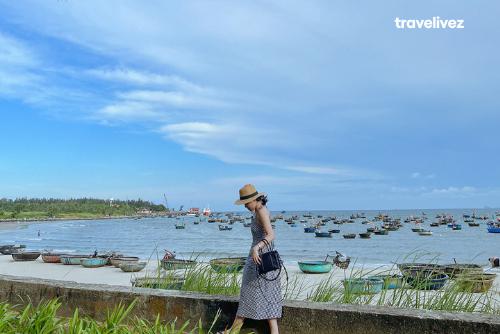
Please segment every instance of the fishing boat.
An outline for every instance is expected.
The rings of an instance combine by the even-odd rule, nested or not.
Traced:
[[[325,237],[330,238],[332,237],[332,233],[330,232],[328,232],[316,231],[315,234],[316,237]]]
[[[352,234],[344,234],[343,237],[345,239],[354,239],[356,238],[356,234],[350,233]]]
[[[330,229],[332,230],[328,230],[328,232],[333,233],[340,233],[340,229]]]
[[[369,233],[373,233],[375,231],[375,227],[370,227],[368,228],[367,229],[368,234]]]
[[[440,224],[438,222],[434,222],[429,225],[432,227],[439,227]]]
[[[462,225],[460,224],[453,224],[452,228],[451,226],[452,230],[460,230],[462,229]]]
[[[172,258],[174,259],[162,259],[161,261],[161,265],[163,269],[168,270],[174,270],[185,269],[190,268],[197,264],[195,260],[178,259]]]
[[[418,233],[424,231],[424,229],[419,227],[414,228],[410,229],[413,231],[411,232],[415,232]]]
[[[406,280],[407,277],[414,279],[428,278],[434,276],[438,274],[445,274],[445,266],[431,263],[402,263],[396,265]]]
[[[483,269],[480,265],[476,264],[470,264],[452,263],[454,264],[450,264],[444,265],[444,273],[446,273],[449,277],[451,279],[456,278],[454,277],[458,275],[469,274],[481,274],[483,273]]]
[[[202,210],[204,211],[202,212],[203,216],[210,216],[211,214],[211,210],[208,206]]]
[[[163,277],[136,277],[131,280],[132,286],[135,287],[147,288],[156,289],[177,290],[181,289],[185,281],[186,280],[182,277],[161,276]]]
[[[319,274],[326,273],[330,272],[333,266],[333,262],[323,261],[298,261],[298,264],[301,271],[305,273],[312,274]]]
[[[58,253],[53,253],[48,252],[40,254],[42,255],[42,259],[44,263],[60,263],[60,257],[65,255],[66,254]]]
[[[37,259],[41,254],[40,252],[19,252],[15,253],[12,253],[11,255],[14,261],[33,261]]]
[[[127,256],[124,256],[120,257],[114,257],[109,260],[114,267],[119,268],[122,263],[136,263],[139,261],[139,257]]]
[[[465,274],[457,275],[455,280],[458,291],[464,292],[481,293],[487,292],[492,286],[495,279],[497,275],[493,273],[482,273],[478,274]]]
[[[80,265],[82,259],[90,257],[89,255],[77,255],[74,254],[70,255],[61,255],[60,258],[61,263],[65,265]]]
[[[90,257],[92,258],[87,258],[81,259],[81,264],[83,267],[90,268],[96,268],[101,267],[106,265],[107,261],[107,259],[96,257]]]
[[[304,233],[315,233],[317,229],[315,228],[317,227],[305,227],[304,229]]]
[[[232,230],[232,227],[227,225],[218,225],[219,231],[228,231]]]
[[[175,224],[175,228],[178,229],[185,229],[185,223],[181,223],[179,224]]]
[[[244,268],[247,258],[245,257],[237,257],[235,258],[216,258],[209,261],[211,268],[215,271],[219,273],[233,273],[240,272]]]
[[[412,288],[422,290],[439,290],[445,285],[449,278],[446,274],[442,273],[438,273],[424,277],[423,276],[411,277],[407,276],[405,279],[406,281]]]
[[[432,232],[428,230],[423,230],[417,233],[421,236],[431,236],[432,234]]]
[[[5,245],[0,248],[0,253],[2,253],[4,255],[10,255],[14,253],[22,252],[26,247],[26,245]]]
[[[379,278],[352,278],[348,279],[342,280],[346,293],[351,294],[375,294],[381,292],[384,285],[384,281]]]
[[[390,232],[386,229],[376,229],[373,233],[376,235],[388,235],[389,233]]]
[[[474,222],[469,222],[468,225],[470,227],[479,227],[480,225],[480,223]]]
[[[488,222],[487,229],[488,233],[500,233],[500,223],[498,223],[490,222],[489,224]]]
[[[371,238],[371,233],[367,233],[369,232],[365,233],[359,233],[360,238],[363,239],[367,239]]]
[[[398,275],[398,274],[391,275],[387,274],[387,275],[382,274],[380,275],[374,275],[369,277],[369,278],[376,279],[380,279],[384,282],[383,287],[384,290],[395,289],[401,288],[402,287],[404,283],[404,279],[402,275]]]
[[[124,262],[120,263],[119,268],[124,272],[138,272],[145,268],[147,262],[143,261],[139,262]]]

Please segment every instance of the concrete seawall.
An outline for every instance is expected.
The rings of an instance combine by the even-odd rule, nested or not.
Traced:
[[[165,320],[172,320],[177,318],[180,323],[189,320],[194,325],[200,318],[206,327],[212,322],[218,310],[222,309],[222,315],[218,323],[220,329],[230,323],[237,309],[237,297],[211,296],[195,293],[104,285],[88,284],[23,277],[0,275],[0,300],[23,305],[30,301],[36,305],[39,301],[58,297],[63,304],[60,316],[70,316],[76,307],[84,314],[100,319],[104,317],[108,308],[112,308],[121,302],[127,304],[137,298],[137,303],[132,315],[153,320],[158,314]],[[475,314],[438,312],[382,307],[311,303],[305,302],[285,302],[283,316],[280,325],[281,333],[290,334],[312,333],[316,334],[331,333],[390,334],[459,333],[489,334],[500,333],[500,317]],[[250,321],[245,325],[261,333],[266,333],[266,322]]]

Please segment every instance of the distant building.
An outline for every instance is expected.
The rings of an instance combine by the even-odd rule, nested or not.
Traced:
[[[152,211],[151,210],[146,208],[143,208],[139,210],[138,209],[137,214],[144,215],[148,215],[152,214]]]

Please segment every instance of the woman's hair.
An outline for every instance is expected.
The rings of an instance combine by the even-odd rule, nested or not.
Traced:
[[[266,195],[263,195],[259,196],[257,199],[256,197],[256,201],[260,202],[263,204],[261,205],[266,205],[268,201],[268,199]]]

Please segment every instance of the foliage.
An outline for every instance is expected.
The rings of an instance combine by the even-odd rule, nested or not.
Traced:
[[[135,305],[135,301],[127,307],[121,304],[108,312],[104,321],[97,321],[89,317],[81,317],[78,309],[75,310],[72,317],[68,319],[58,317],[57,312],[62,304],[56,299],[40,303],[37,307],[30,304],[20,311],[16,311],[16,308],[6,303],[0,303],[0,333],[5,334],[125,334],[213,334],[213,328],[220,315],[219,311],[209,329],[205,331],[202,326],[201,320],[192,328],[188,321],[182,324],[178,324],[176,319],[168,322],[164,322],[160,320],[159,315],[153,322],[136,317],[132,318],[130,314]]]
[[[0,200],[0,217],[5,216],[8,212],[10,218],[42,218],[86,216],[91,217],[103,216],[134,215],[138,211],[144,209],[154,212],[166,211],[166,208],[161,204],[157,205],[151,202],[142,200],[128,200],[124,201],[120,200],[109,200],[89,198],[71,199],[37,198],[30,199],[26,198],[8,199],[4,198]]]

